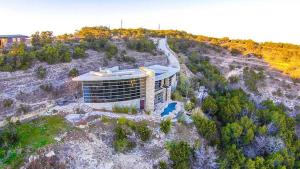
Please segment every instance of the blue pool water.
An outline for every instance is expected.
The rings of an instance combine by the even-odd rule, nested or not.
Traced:
[[[164,110],[161,114],[162,117],[166,115],[167,115],[174,110],[175,110],[176,104],[177,104],[175,101],[174,103],[170,103]]]

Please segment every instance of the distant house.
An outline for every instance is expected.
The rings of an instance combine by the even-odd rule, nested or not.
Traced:
[[[26,45],[30,45],[30,41],[28,36],[22,35],[0,35],[0,48],[3,48],[8,47],[14,44],[15,43],[25,43]]]

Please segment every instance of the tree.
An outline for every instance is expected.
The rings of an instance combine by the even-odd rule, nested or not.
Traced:
[[[242,134],[243,130],[243,127],[241,126],[236,122],[232,123],[227,124],[225,127],[223,127],[221,131],[222,135],[222,139],[225,146],[227,145],[234,144],[238,143],[238,140]]]
[[[213,115],[218,111],[218,107],[216,101],[212,96],[207,96],[209,97],[206,97],[202,104],[202,110],[206,113]]]
[[[190,167],[190,163],[191,149],[188,143],[184,142],[185,141],[182,141],[178,142],[172,142],[170,143],[168,148],[170,156],[170,158],[173,162],[173,168],[176,169],[189,169]]]
[[[200,134],[209,141],[211,142],[215,142],[217,138],[217,127],[215,122],[206,118],[202,116],[197,115],[192,117],[194,123],[199,133]]]
[[[45,31],[40,33],[38,32],[34,33],[31,37],[31,41],[32,45],[36,48],[38,48],[42,47],[46,45],[52,44],[54,40],[53,33],[54,32],[49,31]]]
[[[240,121],[239,124],[243,127],[242,142],[245,144],[249,144],[254,138],[255,131],[256,127],[252,120],[247,117],[248,116],[243,116]]]

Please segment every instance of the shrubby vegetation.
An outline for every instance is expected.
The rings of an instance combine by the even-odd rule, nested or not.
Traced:
[[[118,113],[133,114],[137,114],[138,112],[137,108],[134,106],[128,106],[114,105],[112,110],[114,113]]]
[[[144,140],[144,142],[149,140],[152,134],[152,131],[148,128],[148,124],[145,122],[135,122],[122,117],[123,118],[119,118],[118,123],[114,131],[115,131],[115,137],[113,145],[114,145],[116,151],[123,152],[130,150],[136,146],[136,140],[129,139],[128,135],[129,137],[134,131],[143,142]]]
[[[69,77],[74,77],[79,76],[79,72],[76,68],[72,68],[69,72],[68,76],[69,74]]]
[[[209,119],[203,116],[198,115],[194,116],[196,115],[193,116],[193,121],[200,135],[201,135],[207,140],[214,143],[217,141],[217,128],[216,124],[213,120],[209,120]]]
[[[170,142],[167,144],[167,148],[169,151],[171,161],[173,162],[172,167],[172,168],[177,169],[189,169],[191,166],[190,159],[192,154],[192,150],[188,143],[181,141],[179,142]]]
[[[171,130],[172,124],[171,119],[167,118],[169,119],[166,119],[162,121],[161,120],[160,126],[160,130],[164,132],[166,134]]]
[[[154,53],[154,51],[156,47],[152,40],[146,39],[147,38],[143,38],[141,39],[136,39],[128,40],[127,45],[128,48],[134,50],[138,51],[139,52],[143,52]]]
[[[264,71],[259,71],[258,73],[253,70],[248,68],[244,68],[243,73],[243,78],[245,82],[245,84],[250,91],[258,93],[257,85],[259,84],[263,84],[265,76],[263,72]]]

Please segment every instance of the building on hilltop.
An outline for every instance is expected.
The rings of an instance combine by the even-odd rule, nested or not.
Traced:
[[[10,47],[11,46],[15,43],[23,43],[27,45],[30,45],[30,40],[28,36],[22,35],[0,35],[0,48]]]
[[[157,65],[153,65],[148,67],[141,67],[138,69],[131,69],[121,70],[117,67],[98,71],[99,72],[90,72],[73,78],[73,81],[82,82],[82,86],[84,103],[95,109],[100,109],[111,110],[115,105],[122,106],[133,106],[141,110],[150,111],[154,111],[157,104],[171,100],[171,92],[176,88],[179,70],[180,69]]]

